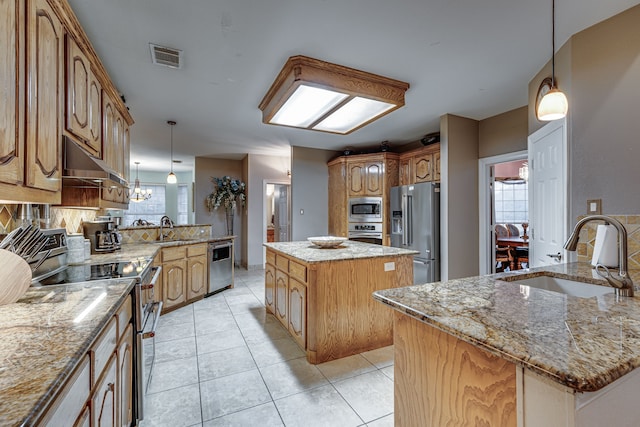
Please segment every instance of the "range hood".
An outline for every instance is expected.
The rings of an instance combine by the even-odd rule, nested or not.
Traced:
[[[128,187],[128,183],[121,175],[111,168],[102,160],[94,157],[90,155],[85,151],[73,140],[65,136],[63,140],[64,154],[63,184],[77,181],[81,181],[85,186],[90,185],[98,187],[104,184],[106,186],[113,186]]]

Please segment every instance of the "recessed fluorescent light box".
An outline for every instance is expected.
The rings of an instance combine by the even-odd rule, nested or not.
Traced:
[[[263,123],[341,134],[348,134],[403,106],[405,92],[410,87],[407,83],[343,66],[303,56],[294,56],[289,58],[262,101],[259,106],[263,113]]]

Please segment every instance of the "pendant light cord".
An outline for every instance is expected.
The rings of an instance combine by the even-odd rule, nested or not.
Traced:
[[[172,174],[173,172],[173,124],[171,124],[171,150],[170,148],[171,154],[171,163],[170,170]]]
[[[555,0],[552,0],[552,88],[556,88],[555,79]]]

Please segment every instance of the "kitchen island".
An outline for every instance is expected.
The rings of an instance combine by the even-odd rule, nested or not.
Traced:
[[[531,277],[548,276],[605,285],[605,281],[594,277],[590,264],[572,263],[487,276],[475,277],[374,292],[374,298],[397,310],[394,316],[395,373],[395,425],[428,425],[565,426],[640,425],[640,410],[635,402],[640,378],[640,331],[640,298],[617,297],[611,292],[601,296],[577,297],[524,285],[517,282]],[[635,283],[640,283],[640,271],[631,271]]]
[[[267,310],[277,318],[305,351],[309,362],[315,364],[390,345],[393,341],[393,311],[375,302],[371,297],[372,292],[378,290],[406,286],[413,282],[413,255],[415,251],[351,241],[347,241],[337,248],[320,248],[309,242],[289,242],[265,243],[267,264],[265,270],[265,303]]]
[[[93,383],[88,380],[89,370],[88,355],[93,344],[103,331],[127,316],[115,316],[117,310],[126,303],[134,284],[133,280],[112,279],[72,284],[41,287],[32,287],[15,303],[2,306],[0,312],[0,426],[35,425],[51,415],[57,409],[50,407],[56,398],[63,395],[70,378],[76,380],[77,390],[88,390],[98,378],[97,373],[93,373]],[[68,425],[72,424],[78,414],[64,414],[73,418]],[[86,399],[90,396],[77,394],[74,398]]]

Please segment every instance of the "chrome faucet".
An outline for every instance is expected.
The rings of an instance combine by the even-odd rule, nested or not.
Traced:
[[[606,225],[611,224],[615,226],[618,232],[619,264],[619,278],[613,277],[605,266],[598,264],[596,267],[596,273],[605,279],[615,290],[616,295],[630,297],[634,296],[634,285],[632,280],[628,274],[628,260],[627,255],[628,251],[627,242],[627,232],[624,226],[617,219],[604,215],[592,215],[584,218],[577,222],[573,231],[564,245],[564,248],[569,251],[576,251],[579,236],[579,232],[586,223],[597,220],[604,221]],[[608,273],[604,275],[600,270],[602,268]]]
[[[169,233],[165,236],[164,229],[164,227],[168,227],[173,230],[174,225],[173,221],[167,216],[166,215],[161,218],[160,223],[160,233],[159,240],[162,241],[166,238],[165,237],[169,237]]]

